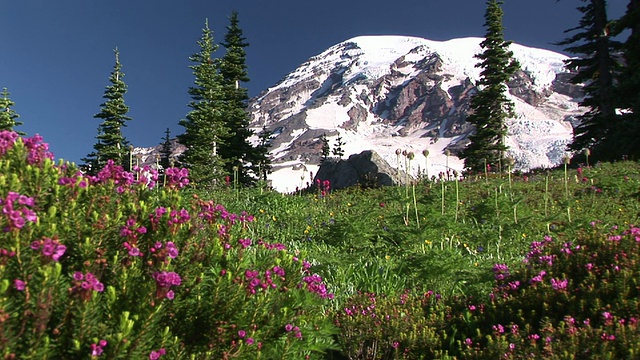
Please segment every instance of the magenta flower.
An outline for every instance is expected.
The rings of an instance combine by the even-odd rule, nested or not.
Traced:
[[[559,280],[553,278],[549,281],[551,281],[552,288],[555,290],[561,290],[566,289],[568,283],[567,279]]]
[[[58,261],[63,256],[67,249],[65,245],[59,243],[59,240],[55,239],[47,238],[42,239],[44,240],[37,241],[33,241],[30,246],[30,248],[36,251],[41,250],[41,252],[44,256],[49,258],[54,261]]]
[[[250,246],[252,242],[251,239],[245,238],[247,239],[239,239],[238,242],[242,247],[243,249],[248,247]]]
[[[98,344],[93,343],[91,346],[92,354],[91,352],[92,357],[97,357],[103,354],[103,348],[107,346],[107,341],[103,339],[99,341]]]
[[[162,356],[166,354],[166,350],[163,348],[160,349],[156,351],[154,349],[149,355],[149,360],[157,360]]]
[[[238,335],[240,338],[244,338],[246,335],[246,331],[244,330],[240,330],[238,331]]]
[[[19,137],[19,135],[15,132],[6,130],[2,130],[1,132],[0,130],[0,155],[4,155],[10,148],[12,148],[15,142]]]
[[[14,288],[19,291],[24,291],[26,286],[26,283],[23,281],[19,279],[15,279],[14,282]]]
[[[173,242],[169,241],[166,246],[169,257],[173,259],[174,258],[175,258],[179,255],[179,251]]]

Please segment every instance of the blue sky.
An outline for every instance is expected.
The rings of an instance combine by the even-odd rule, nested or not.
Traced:
[[[413,0],[409,1],[349,0],[302,1],[298,0],[177,0],[0,0],[0,22],[3,34],[0,55],[0,88],[7,88],[24,125],[18,128],[30,136],[37,133],[42,135],[57,158],[78,162],[92,150],[99,121],[92,116],[99,112],[108,78],[114,64],[113,48],[118,47],[128,89],[125,99],[133,119],[124,130],[127,139],[136,146],[153,146],[160,143],[166,128],[175,136],[184,130],[177,124],[189,110],[187,89],[193,82],[188,57],[199,50],[196,44],[207,17],[217,42],[223,41],[230,12],[239,11],[240,25],[250,45],[247,49],[250,82],[245,85],[253,97],[274,84],[310,57],[339,42],[361,35],[405,35],[437,40],[484,35],[484,0]],[[577,0],[505,0],[505,38],[524,45],[562,51],[551,43],[565,39],[564,30],[577,26],[580,14],[575,8],[584,2]],[[627,1],[609,0],[609,17],[616,18],[623,15]],[[216,55],[221,57],[225,49],[221,47]]]

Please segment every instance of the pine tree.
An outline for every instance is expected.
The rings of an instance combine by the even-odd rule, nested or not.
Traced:
[[[185,132],[178,136],[179,143],[187,147],[186,151],[179,157],[182,164],[190,170],[190,179],[194,184],[202,186],[212,186],[221,181],[226,172],[224,159],[218,154],[218,150],[225,147],[229,131],[225,123],[223,78],[218,71],[219,63],[211,57],[218,47],[214,42],[213,34],[206,20],[201,39],[197,42],[201,51],[192,55],[189,59],[192,63],[191,68],[195,77],[194,86],[190,87],[188,91],[192,99],[188,106],[192,109],[179,124],[185,128]]]
[[[579,117],[580,123],[574,130],[574,138],[568,149],[580,152],[584,149],[590,149],[592,158],[602,160],[611,160],[619,158],[616,141],[613,135],[616,124],[619,120],[615,110],[614,81],[614,74],[618,65],[612,56],[620,47],[619,43],[611,39],[610,22],[607,17],[606,8],[606,0],[581,0],[587,4],[577,8],[583,15],[577,27],[570,29],[564,32],[578,32],[557,44],[562,45],[570,45],[564,50],[579,56],[565,61],[566,67],[578,70],[571,82],[577,84],[584,84],[583,90],[585,95],[580,105],[590,109]]]
[[[245,47],[249,46],[239,26],[238,13],[234,11],[230,17],[230,25],[226,27],[227,31],[223,44],[226,52],[220,63],[220,73],[223,79],[225,98],[225,117],[226,125],[230,130],[229,136],[225,139],[226,145],[220,148],[220,156],[227,161],[226,171],[231,173],[234,168],[238,169],[237,174],[239,182],[246,185],[253,183],[259,175],[258,164],[264,155],[258,153],[248,139],[255,133],[249,128],[250,122],[250,116],[247,110],[248,92],[246,88],[240,86],[240,82],[249,82],[247,70]]]
[[[107,100],[100,105],[101,109],[99,113],[93,116],[97,119],[102,119],[102,123],[98,127],[97,143],[93,145],[94,151],[82,160],[85,162],[85,168],[91,174],[95,174],[106,164],[108,160],[112,160],[118,165],[129,168],[129,143],[122,133],[122,129],[131,118],[126,115],[130,109],[125,103],[124,96],[127,91],[127,86],[123,80],[124,75],[119,58],[119,52],[117,48],[114,50],[115,56],[115,63],[114,68],[109,78],[111,85],[107,86],[103,98]]]
[[[504,152],[508,149],[503,140],[507,134],[506,119],[515,116],[513,103],[507,97],[507,83],[515,72],[519,69],[519,64],[513,58],[513,53],[507,49],[512,42],[504,40],[502,20],[503,12],[501,7],[502,1],[488,0],[485,15],[486,36],[481,45],[483,52],[475,56],[480,62],[475,66],[482,68],[478,84],[478,91],[471,101],[472,113],[468,116],[467,121],[475,126],[474,132],[469,136],[470,142],[462,152],[461,156],[464,160],[466,170],[481,171],[487,164],[500,165],[504,157]]]
[[[259,178],[264,181],[267,181],[267,174],[271,173],[272,167],[271,158],[269,154],[269,149],[271,146],[271,137],[273,134],[272,132],[263,127],[261,132],[258,134],[259,140],[258,145],[254,148],[255,153],[253,156],[254,161],[257,165]]]
[[[15,120],[20,117],[11,107],[16,104],[9,98],[10,93],[8,92],[7,88],[3,88],[1,95],[0,102],[0,130],[14,131],[22,136],[26,135],[24,132],[18,131],[13,128],[21,125],[24,123]]]
[[[339,158],[343,158],[341,157],[344,156],[344,151],[343,147],[345,144],[340,136],[338,136],[334,147],[332,150],[332,154],[337,157]]]
[[[322,134],[320,137],[320,140],[322,144],[320,162],[322,163],[323,162],[329,157],[330,153],[330,148],[329,141],[326,136],[326,134]]]
[[[170,134],[170,130],[168,127],[165,132],[165,136],[161,145],[160,152],[160,164],[165,171],[167,168],[171,167],[171,162],[170,158],[172,153],[172,148],[173,148],[171,139]]]
[[[630,31],[629,36],[622,46],[624,66],[620,72],[615,96],[619,108],[623,109],[620,123],[612,137],[615,141],[619,150],[619,154],[626,155],[635,160],[640,159],[640,114],[640,0],[630,0],[625,15],[614,24],[612,35],[616,36],[626,30]]]

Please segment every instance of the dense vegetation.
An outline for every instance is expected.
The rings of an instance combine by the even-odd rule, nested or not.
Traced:
[[[407,187],[327,191],[283,195],[264,188],[242,189],[231,186],[208,192],[187,190],[186,170],[171,168],[160,178],[153,170],[135,168],[132,174],[111,162],[95,176],[83,175],[71,164],[55,163],[40,137],[20,139],[14,132],[0,132],[0,203],[2,207],[0,249],[0,351],[5,358],[197,358],[287,359],[500,358],[635,358],[640,350],[638,295],[640,230],[636,226],[640,212],[640,167],[634,161],[510,176],[487,173],[478,177],[437,182],[423,181]]]

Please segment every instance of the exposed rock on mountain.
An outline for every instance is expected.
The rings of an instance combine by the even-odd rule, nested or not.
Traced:
[[[322,146],[318,138],[325,133],[333,146],[338,136],[346,143],[342,146],[346,156],[366,150],[374,150],[393,167],[397,167],[395,149],[412,151],[417,155],[410,173],[417,174],[418,168],[428,166],[430,174],[446,171],[446,167],[462,170],[462,161],[454,157],[445,158],[443,151],[447,148],[454,150],[461,148],[472,128],[466,121],[471,97],[476,93],[480,69],[476,68],[474,55],[481,52],[480,38],[457,39],[441,42],[412,37],[394,36],[365,36],[345,41],[308,60],[277,84],[250,102],[253,124],[257,130],[263,126],[274,132],[272,152],[276,171],[272,177],[276,188],[290,176],[293,168],[315,169],[319,163]],[[571,76],[564,67],[565,56],[554,52],[512,44],[511,49],[522,67],[509,84],[509,95],[516,105],[517,117],[508,121],[510,154],[517,161],[516,168],[524,170],[532,168],[553,166],[560,163],[572,134],[572,119],[582,112],[575,100],[581,96],[580,88],[567,82]],[[427,160],[420,154],[427,148],[430,154]]]

